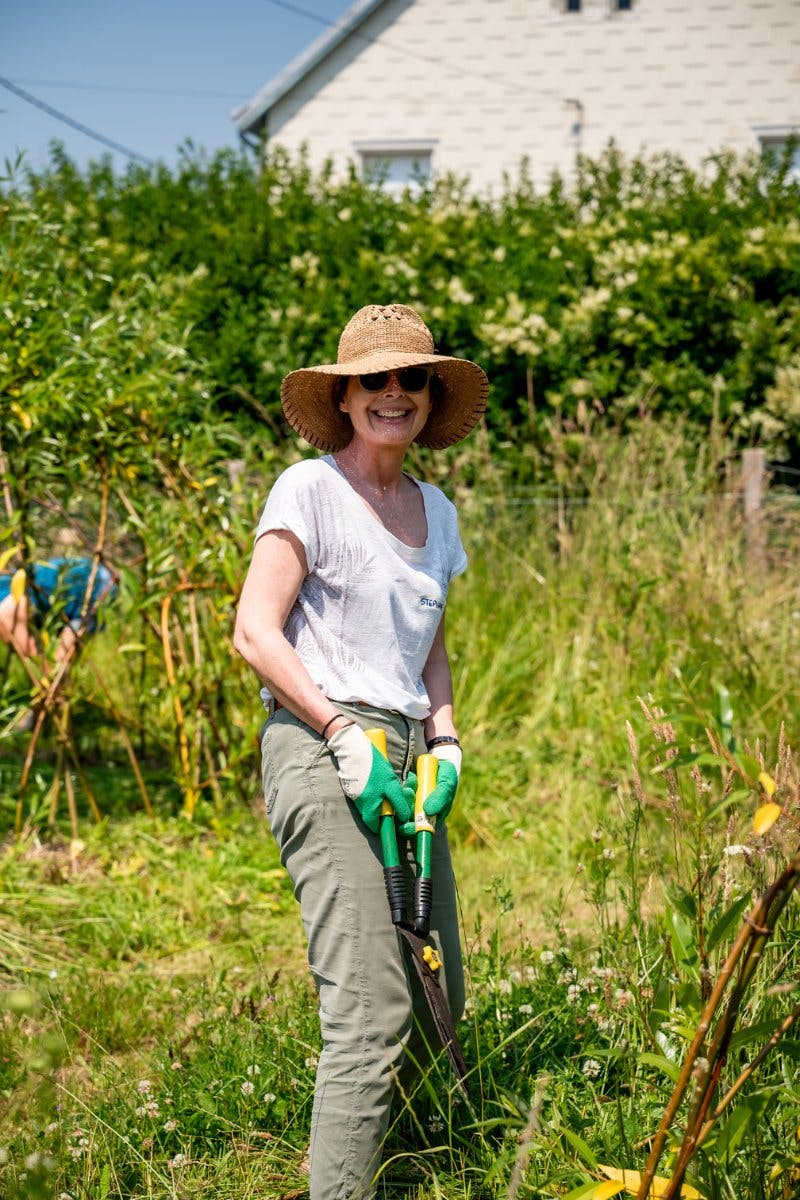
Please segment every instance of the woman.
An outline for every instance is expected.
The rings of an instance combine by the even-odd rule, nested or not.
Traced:
[[[419,754],[429,751],[440,759],[439,781],[425,808],[439,823],[434,837],[432,938],[445,963],[443,986],[455,1019],[462,1015],[463,987],[454,887],[444,820],[453,802],[461,764],[444,627],[448,582],[467,567],[454,507],[439,490],[402,472],[410,443],[442,449],[471,432],[485,410],[489,381],[476,363],[436,355],[430,331],[412,308],[371,305],[357,312],[340,335],[337,362],[293,371],[282,381],[282,405],[290,425],[326,456],[294,464],[279,477],[267,498],[237,616],[235,646],[260,678],[269,715],[262,737],[263,780],[268,819],[301,906],[311,968],[319,993],[323,1048],[317,1072],[310,1147],[310,1200],[370,1197],[388,1122],[393,1086],[404,1059],[417,1064],[436,1039],[421,989],[388,914],[377,831],[381,804],[388,799],[402,823],[412,818],[413,786],[406,780]],[[389,763],[374,749],[364,731],[375,726],[386,730]]]

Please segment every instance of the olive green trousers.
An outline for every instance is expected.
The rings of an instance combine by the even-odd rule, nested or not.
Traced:
[[[323,1048],[318,1063],[312,1117],[310,1149],[310,1200],[369,1200],[373,1195],[396,1082],[427,1062],[440,1047],[424,995],[406,945],[391,923],[385,889],[379,836],[370,834],[341,790],[331,752],[322,738],[285,709],[278,709],[262,732],[262,775],[268,819],[299,903],[308,943],[308,962],[317,987]],[[455,1021],[463,1014],[464,988],[455,892],[446,825],[434,834],[432,869],[435,888],[430,937],[445,963],[441,983]],[[402,780],[425,748],[421,724],[400,714],[359,704],[337,705],[363,728],[383,727],[387,734],[388,756]],[[414,843],[408,840],[405,854],[410,878]]]

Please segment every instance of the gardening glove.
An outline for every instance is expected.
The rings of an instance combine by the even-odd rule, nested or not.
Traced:
[[[459,746],[444,744],[433,748],[430,752],[437,760],[437,779],[436,786],[423,802],[423,809],[426,815],[443,823],[447,818],[452,808],[458,785],[462,762],[462,752]]]
[[[378,833],[382,803],[387,799],[402,823],[413,819],[413,791],[404,789],[387,759],[373,746],[362,729],[355,723],[336,730],[328,739],[328,744],[335,758],[337,772],[343,792],[356,806],[364,823],[371,832]]]

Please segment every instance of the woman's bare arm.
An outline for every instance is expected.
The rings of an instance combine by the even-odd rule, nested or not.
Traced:
[[[431,711],[424,724],[426,740],[430,741],[434,736],[457,736],[454,722],[452,677],[445,637],[445,622],[443,616],[438,627],[422,676],[431,704]]]
[[[320,732],[338,711],[318,688],[283,633],[284,626],[307,573],[307,563],[302,543],[290,531],[274,530],[266,533],[257,540],[239,603],[234,633],[234,647],[278,701],[308,725]]]

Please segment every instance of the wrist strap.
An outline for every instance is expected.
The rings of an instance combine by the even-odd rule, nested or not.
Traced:
[[[427,742],[427,748],[430,752],[434,747],[441,745],[453,745],[460,748],[460,743],[457,737],[446,735],[441,735],[433,738]]]
[[[327,740],[326,735],[329,726],[336,720],[340,718],[347,720],[345,713],[337,712],[326,722],[321,731],[320,736],[325,740]],[[350,721],[347,723],[351,724],[355,722]]]

